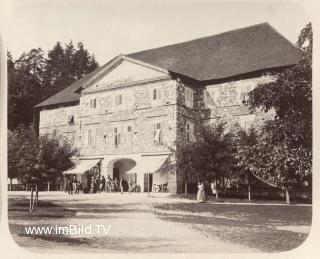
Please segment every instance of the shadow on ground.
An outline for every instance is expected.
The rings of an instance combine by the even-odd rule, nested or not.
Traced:
[[[280,230],[276,227],[283,226],[310,226],[312,218],[312,207],[288,206],[279,206],[273,205],[269,206],[261,205],[243,205],[198,203],[185,203],[171,203],[154,205],[154,211],[161,219],[185,224],[206,234],[217,237],[227,242],[233,242],[266,252],[277,252],[290,250],[296,248],[306,240],[308,233],[301,233],[288,230]]]

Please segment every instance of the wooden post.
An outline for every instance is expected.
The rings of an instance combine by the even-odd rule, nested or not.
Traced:
[[[216,199],[220,198],[219,197],[218,192],[218,186],[217,181],[215,178],[215,182],[216,194]]]
[[[49,193],[50,189],[50,181],[48,181],[47,184],[47,190]]]
[[[150,173],[146,174],[148,175],[148,196],[150,196]]]
[[[248,200],[251,201],[251,186],[249,182],[248,187]]]
[[[33,189],[31,186],[31,195],[30,199],[29,212],[32,212],[33,210],[32,206],[33,202]]]
[[[185,191],[184,195],[187,195],[188,190],[187,189],[187,185],[188,183],[186,179],[185,182],[185,186],[184,191]]]
[[[38,201],[38,185],[36,185],[36,190],[35,201],[36,207],[37,209]]]

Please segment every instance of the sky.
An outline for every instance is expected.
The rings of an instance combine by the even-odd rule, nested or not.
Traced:
[[[249,3],[237,1],[233,3],[218,3],[211,1],[177,0],[165,1],[153,0],[145,1],[139,0],[131,1],[125,0],[111,1],[93,0],[89,1],[77,0],[11,0],[7,10],[7,27],[6,44],[14,59],[18,58],[23,52],[40,47],[46,52],[53,47],[57,41],[64,43],[82,41],[89,52],[94,54],[100,65],[120,54],[125,54],[166,45],[190,40],[260,23],[267,22],[294,44],[300,31],[309,21],[308,16],[300,6],[292,3],[278,3],[266,1]]]

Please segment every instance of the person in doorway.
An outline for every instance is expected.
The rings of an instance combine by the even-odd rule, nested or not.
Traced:
[[[100,183],[100,192],[106,191],[105,190],[105,188],[106,180],[104,176],[102,176]]]
[[[120,181],[119,185],[120,183],[120,188],[121,194],[123,194],[124,184],[124,180],[122,176],[121,176]]]
[[[68,190],[68,179],[66,178],[64,178],[64,183],[63,181],[64,185],[64,192],[67,192]]]
[[[76,193],[77,187],[77,181],[75,176],[72,182],[72,189],[74,193]]]
[[[198,186],[197,201],[200,202],[198,203],[205,202],[205,198],[204,185],[203,181],[199,181]]]
[[[76,184],[76,194],[79,194],[80,192],[80,185],[81,185],[80,181],[77,181]]]
[[[117,178],[115,178],[114,182],[113,180],[114,186],[114,190],[116,193],[119,189],[119,183]]]
[[[67,189],[68,187],[68,194],[72,195],[73,193],[72,189],[73,187],[72,180],[70,179],[68,179],[67,187],[68,185]]]
[[[106,191],[109,192],[111,191],[111,180],[110,175],[108,175],[106,181]]]

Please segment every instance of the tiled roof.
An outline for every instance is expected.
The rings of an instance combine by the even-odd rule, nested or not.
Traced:
[[[202,38],[158,48],[143,51],[127,55],[130,57],[189,77],[201,81],[222,79],[252,72],[275,68],[284,67],[296,64],[299,60],[299,56],[296,48],[286,39],[267,23],[264,23],[256,25]]]
[[[299,55],[297,49],[286,39],[267,23],[263,23],[256,25],[190,41],[138,52],[126,55],[126,56],[163,69],[192,78],[199,81],[207,81],[227,78],[239,75],[247,74],[252,72],[261,71],[290,66],[297,64],[299,60]],[[90,83],[103,74],[110,63],[116,59],[114,59],[90,74],[81,79],[65,89],[36,106],[37,107],[59,104],[78,101],[81,96],[77,90],[86,88]]]

